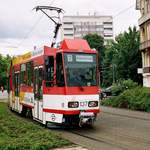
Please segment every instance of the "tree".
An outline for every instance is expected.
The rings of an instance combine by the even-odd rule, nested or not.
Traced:
[[[137,68],[139,68],[142,66],[142,62],[141,55],[139,50],[140,40],[139,31],[137,31],[136,27],[130,28],[132,27],[129,27],[128,32],[123,32],[125,33],[120,34],[116,37],[114,43],[113,41],[110,47],[106,49],[105,54],[105,58],[104,63],[105,67],[111,66],[112,75],[114,70],[116,79],[114,80],[130,79],[136,82],[141,82],[141,76],[140,78],[137,72]],[[107,78],[109,82],[105,84],[109,85],[111,80],[112,83],[112,76],[111,79],[109,78],[110,72],[109,70],[105,70],[104,78],[106,83],[106,80]]]
[[[103,68],[104,53],[104,40],[102,36],[101,38],[101,36],[96,34],[96,33],[93,34],[88,34],[83,37],[83,39],[87,40],[87,41],[89,44],[91,48],[95,48],[98,52],[99,56],[98,54],[99,64],[99,68],[101,72],[101,68]],[[102,74],[100,74],[100,77],[102,83]]]
[[[7,72],[10,65],[11,59],[12,58],[8,55],[5,57],[0,54],[0,86],[3,86],[6,90],[7,84]]]
[[[115,50],[113,45],[114,43],[114,41],[112,41],[108,44],[110,45],[106,45],[105,48],[104,65],[102,72],[103,70],[103,84],[104,88],[106,85],[106,87],[112,85],[112,84],[116,79],[115,77],[116,75],[114,61],[114,57],[116,54],[116,50]]]
[[[140,38],[139,33],[136,28],[136,27],[133,28],[129,27],[128,32],[124,32],[124,33],[119,35],[116,39],[116,43],[114,45],[117,52],[117,54],[115,57],[115,62],[117,66],[117,75],[119,79],[131,79],[136,82],[139,82],[139,76],[137,72],[137,68],[141,68],[142,64],[142,60],[140,50],[139,52]]]

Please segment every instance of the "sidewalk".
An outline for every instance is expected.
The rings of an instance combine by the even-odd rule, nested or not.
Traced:
[[[114,108],[110,107],[100,106],[100,107],[102,111],[102,112],[107,113],[113,114],[116,115],[124,116],[132,118],[140,119],[145,120],[150,120],[150,113],[139,111],[137,111],[125,109]]]

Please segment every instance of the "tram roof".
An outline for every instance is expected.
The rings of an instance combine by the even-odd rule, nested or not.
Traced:
[[[58,48],[52,48],[47,46],[43,46],[43,47],[27,53],[16,57],[12,60],[13,65],[14,65],[26,62],[29,60],[39,56],[45,55],[56,54],[56,52],[62,51],[65,52],[83,52],[96,53],[96,51],[91,49],[87,41],[82,39],[64,39],[61,43],[60,47]]]
[[[62,49],[77,50],[91,50],[91,49],[87,41],[82,39],[67,39],[63,40],[63,41],[60,48]]]

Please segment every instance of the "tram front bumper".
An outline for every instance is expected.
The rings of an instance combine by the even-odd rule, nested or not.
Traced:
[[[83,126],[81,125],[87,124],[92,125],[96,119],[96,115],[92,112],[80,112],[79,119],[80,117],[79,126]]]

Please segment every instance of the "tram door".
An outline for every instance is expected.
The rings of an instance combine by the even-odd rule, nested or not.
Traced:
[[[34,112],[35,116],[34,117],[39,120],[43,120],[43,110],[42,112],[43,108],[43,89],[42,85],[43,75],[43,66],[39,66],[41,67],[35,67],[34,70],[34,93],[35,107],[34,111],[36,112]]]
[[[19,111],[19,87],[20,89],[19,85],[19,81],[20,83],[19,78],[19,72],[18,72],[14,74],[14,86],[15,84],[14,88],[15,86],[14,92],[15,90],[15,109]]]

